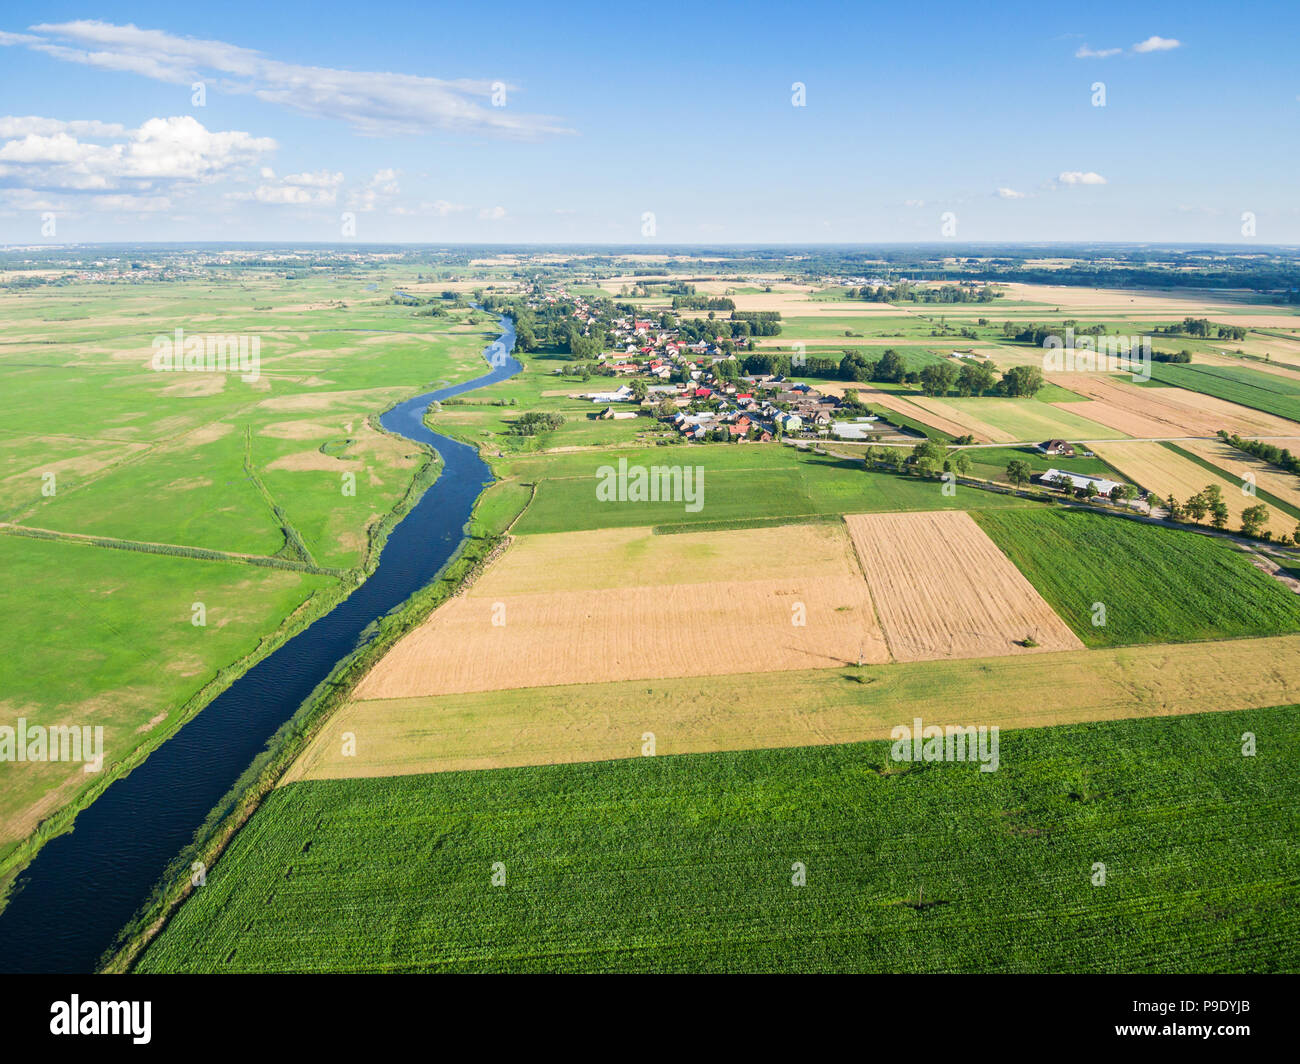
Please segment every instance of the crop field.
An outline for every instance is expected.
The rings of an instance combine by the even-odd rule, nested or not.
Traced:
[[[63,285],[0,291],[0,322],[6,339],[0,359],[0,538],[7,586],[0,590],[0,632],[12,650],[0,668],[2,723],[104,725],[106,774],[98,777],[54,763],[6,769],[0,812],[0,865],[38,822],[71,805],[175,729],[208,685],[294,621],[302,623],[326,609],[369,557],[374,526],[399,503],[428,458],[422,449],[377,430],[376,417],[387,407],[440,381],[482,373],[481,350],[495,322],[469,323],[464,309],[439,318],[413,317],[411,308],[390,304],[385,274],[303,279],[249,269],[227,280]],[[258,359],[230,372],[154,368],[155,339],[183,336],[245,336],[259,341]],[[191,623],[196,603],[206,608],[206,625]]]
[[[514,530],[522,535],[599,528],[727,522],[767,518],[796,518],[851,512],[1025,507],[1035,503],[970,488],[958,488],[956,496],[943,496],[940,482],[865,471],[861,462],[762,444],[757,445],[675,446],[517,457],[502,465],[502,475],[524,484],[537,483],[537,493]],[[687,511],[685,501],[595,501],[602,467],[616,469],[621,458],[631,466],[703,469],[701,508]]]
[[[1081,648],[1082,644],[966,512],[955,511],[935,513],[853,515],[844,518],[863,569],[892,658],[899,661],[988,656]]]
[[[1295,703],[1300,698],[1300,636],[1182,643],[842,668],[586,684],[419,698],[350,701],[295,762],[283,782],[306,778],[357,778],[643,757],[646,732],[654,735],[659,755],[842,743],[887,738],[893,728],[918,716],[937,725],[981,724],[1011,729],[1148,716],[1169,716]],[[340,737],[346,732],[356,736],[356,752],[343,757]]]
[[[968,398],[931,398],[918,394],[908,397],[910,402],[923,411],[922,418],[935,415],[962,428],[961,434],[970,434],[983,441],[996,443],[1041,441],[1048,439],[1090,440],[1111,438],[1124,435],[1121,431],[1090,420],[1075,409],[1082,405],[1076,402],[1056,403],[1027,398],[972,397]]]
[[[1229,527],[1234,530],[1240,527],[1242,510],[1262,502],[1258,497],[1243,495],[1242,481],[1222,471],[1216,474],[1166,443],[1141,441],[1121,441],[1094,445],[1096,452],[1122,472],[1127,478],[1167,500],[1172,495],[1181,504],[1211,484],[1218,485],[1230,514]],[[1270,519],[1264,527],[1275,535],[1288,534],[1296,527],[1297,518],[1275,507],[1270,507]]]
[[[1300,597],[1253,566],[1247,558],[1224,541],[1190,532],[1077,511],[1040,510],[1032,513],[976,513],[977,522],[1089,647],[1265,635],[1300,631]]]
[[[885,742],[357,780],[298,782],[274,791],[142,958],[143,972],[360,971],[1148,972],[1295,971],[1300,965],[1300,852],[1293,843],[1300,829],[1300,710],[1288,707],[1003,732],[996,773],[968,763],[898,763]],[[1258,736],[1256,756],[1241,755],[1246,730]],[[1106,865],[1105,886],[1091,883],[1097,862]],[[794,863],[806,870],[806,885],[793,885]]]
[[[1181,441],[1178,446],[1214,464],[1239,483],[1249,474],[1254,477],[1258,488],[1296,508],[1300,508],[1300,478],[1262,461],[1219,440]],[[1300,453],[1300,437],[1288,439],[1274,439],[1269,442],[1294,454]]]
[[[1296,432],[1296,423],[1208,395],[1173,387],[1139,387],[1127,381],[1110,377],[1061,374],[1058,382],[1094,402],[1069,404],[1071,412],[1116,429],[1132,437],[1153,439],[1191,436],[1212,437],[1220,429],[1246,436],[1293,436]]]
[[[357,687],[358,699],[392,698],[623,679],[823,667],[888,658],[869,598],[842,525],[810,525],[657,536],[649,529],[582,532],[520,538],[466,595],[452,599],[395,646]]]
[[[1147,290],[1107,289],[1073,285],[1051,285],[1011,282],[1004,286],[1007,301],[1018,301],[1026,306],[1017,315],[1034,320],[1051,320],[1054,313],[1066,318],[1096,320],[1127,319],[1179,321],[1186,317],[1211,317],[1216,323],[1263,327],[1297,328],[1300,324],[1300,315],[1272,306],[1258,305],[1236,299],[1222,290]],[[969,305],[953,309],[966,310]]]
[[[1230,367],[1182,364],[1157,364],[1152,365],[1153,379],[1292,420],[1300,423],[1300,377],[1261,372],[1245,367]]]

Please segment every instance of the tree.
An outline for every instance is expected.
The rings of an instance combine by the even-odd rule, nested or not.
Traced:
[[[1244,536],[1258,537],[1261,530],[1268,521],[1270,516],[1269,508],[1262,503],[1243,509],[1241,516],[1241,531]]]
[[[1204,492],[1199,492],[1188,499],[1184,507],[1184,512],[1194,523],[1201,523],[1210,508]]]
[[[952,472],[962,475],[969,474],[972,464],[969,454],[964,451],[953,451],[945,462],[945,469]]]
[[[966,397],[973,395],[980,396],[996,387],[996,369],[991,363],[985,362],[974,363],[965,362],[957,376],[956,387],[959,395]]]
[[[957,375],[955,367],[947,363],[936,363],[924,367],[920,374],[920,383],[924,394],[930,397],[938,397],[946,395],[952,387]]]
[[[901,382],[906,372],[906,367],[903,360],[893,348],[885,350],[880,360],[876,363],[872,379],[876,381],[897,383]]]
[[[1110,491],[1109,496],[1112,501],[1121,502],[1127,502],[1137,497],[1138,490],[1133,484],[1119,484]]]
[[[932,475],[942,469],[947,453],[945,446],[936,441],[927,439],[913,447],[911,458],[913,464],[922,474]]]
[[[648,385],[644,380],[639,378],[632,380],[631,387],[633,398],[638,402],[644,401],[648,394]]]
[[[1174,521],[1181,520],[1185,513],[1185,508],[1177,502],[1176,498],[1171,494],[1167,502],[1168,518]]]
[[[1004,373],[1001,380],[1001,387],[1005,395],[1009,397],[1033,397],[1045,385],[1042,372],[1037,366],[1016,366]]]
[[[1013,459],[1008,464],[1006,470],[1006,477],[1012,484],[1018,488],[1029,482],[1032,477],[1032,469],[1027,461],[1019,459]]]
[[[1072,496],[1074,489],[1074,481],[1067,475],[1059,473],[1052,478],[1052,483],[1066,496]]]
[[[1206,487],[1202,493],[1210,516],[1212,526],[1217,529],[1226,528],[1230,516],[1230,512],[1222,497],[1222,492],[1218,485],[1211,484]]]

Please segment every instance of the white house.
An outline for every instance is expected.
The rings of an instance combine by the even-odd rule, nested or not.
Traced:
[[[600,403],[625,402],[630,400],[634,394],[631,386],[623,385],[614,392],[588,393],[585,397],[594,403]]]
[[[1074,484],[1075,488],[1083,488],[1091,483],[1098,494],[1107,495],[1116,487],[1121,487],[1120,483],[1103,478],[1091,477],[1053,468],[1043,473],[1040,478],[1041,482],[1048,485],[1056,484],[1058,478],[1063,476],[1067,478]]]

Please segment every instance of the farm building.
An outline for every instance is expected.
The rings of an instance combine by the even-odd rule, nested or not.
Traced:
[[[589,393],[584,397],[595,403],[627,402],[634,396],[631,387],[624,385],[613,392]]]
[[[1073,457],[1076,453],[1074,446],[1065,440],[1057,439],[1052,439],[1039,444],[1036,449],[1042,453],[1051,455]]]
[[[869,438],[875,425],[878,421],[877,416],[856,418],[850,421],[837,421],[831,427],[831,434],[838,438],[848,440]]]
[[[1069,479],[1076,488],[1083,488],[1091,484],[1097,493],[1103,495],[1108,495],[1113,489],[1122,486],[1119,482],[1103,478],[1091,477],[1053,468],[1048,470],[1040,475],[1039,479],[1042,483],[1050,485],[1063,476]]]

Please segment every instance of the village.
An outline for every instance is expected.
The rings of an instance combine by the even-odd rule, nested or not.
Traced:
[[[622,381],[614,388],[572,393],[570,397],[603,408],[589,416],[603,420],[628,420],[649,415],[684,443],[783,442],[806,448],[820,441],[861,444],[922,445],[927,438],[913,429],[890,423],[887,414],[870,410],[847,388],[843,397],[826,394],[810,384],[775,374],[746,374],[738,354],[752,345],[749,337],[687,342],[676,330],[652,319],[629,314],[606,322],[613,349],[599,353],[596,362],[600,375]],[[1109,478],[1054,467],[1026,474],[1027,482],[1081,499],[1103,498],[1146,513],[1150,509],[1145,492]],[[543,302],[572,301],[575,318],[587,328],[599,327],[599,317],[583,297],[559,289],[544,295]],[[1092,451],[1055,438],[1037,443],[1032,449],[1043,456],[1094,458]]]
[[[667,328],[654,320],[631,315],[614,319],[609,330],[614,339],[614,350],[600,354],[597,361],[607,375],[625,380],[616,388],[573,394],[577,397],[605,407],[595,416],[603,419],[632,419],[645,410],[687,441],[769,442],[775,439],[831,437],[861,441],[889,436],[896,439],[914,436],[874,414],[862,412],[856,404],[822,393],[810,385],[772,374],[744,374],[737,353],[749,349],[753,341],[745,336],[712,342],[704,338],[690,343],[679,338],[678,329]],[[566,296],[575,303],[575,317],[584,324],[595,320],[591,310],[580,296]]]

